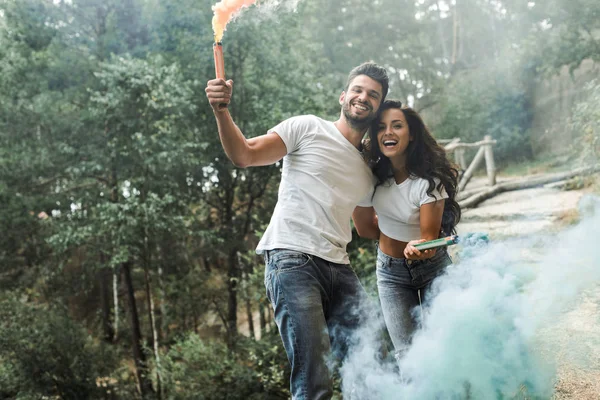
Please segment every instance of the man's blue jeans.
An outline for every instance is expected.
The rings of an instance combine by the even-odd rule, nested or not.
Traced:
[[[265,251],[265,284],[268,297],[274,310],[274,315],[291,367],[291,392],[294,400],[311,400],[330,399],[333,393],[331,375],[328,365],[330,361],[343,358],[353,339],[352,334],[359,325],[364,311],[360,308],[368,296],[350,265],[333,263],[305,253],[282,249]]]
[[[379,297],[386,326],[395,349],[395,355],[398,360],[403,356],[410,344],[416,325],[412,313],[415,308],[428,297],[432,281],[438,276],[443,273],[445,269],[452,261],[445,248],[437,249],[436,253],[431,259],[414,261],[390,257],[378,249],[376,272]]]

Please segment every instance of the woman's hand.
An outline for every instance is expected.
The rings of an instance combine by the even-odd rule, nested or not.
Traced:
[[[422,243],[426,241],[426,239],[421,239],[417,240],[412,240],[408,242],[404,250],[404,255],[407,260],[423,260],[431,258],[435,255],[436,251],[435,249],[429,249],[420,251],[413,245],[417,244]]]

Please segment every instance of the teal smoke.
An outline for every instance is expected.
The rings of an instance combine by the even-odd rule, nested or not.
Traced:
[[[600,198],[586,195],[580,202],[581,222],[558,233],[532,237],[521,237],[463,249],[463,257],[435,282],[432,296],[426,300],[424,316],[415,309],[415,315],[420,318],[422,327],[415,333],[411,347],[399,364],[401,378],[396,365],[378,359],[378,333],[371,323],[360,332],[358,345],[354,347],[341,371],[344,396],[360,399],[521,399],[551,399],[555,380],[556,345],[540,333],[557,322],[559,318],[575,307],[585,291],[597,287],[600,281]]]

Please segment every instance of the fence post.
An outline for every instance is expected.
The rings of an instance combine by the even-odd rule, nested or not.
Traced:
[[[480,163],[484,158],[485,146],[480,146],[473,160],[464,174],[458,185],[458,192],[462,191],[470,180],[474,172]]]
[[[494,144],[490,143],[483,146],[485,149],[485,157],[486,167],[488,180],[490,186],[494,186],[496,183],[496,172],[494,159],[493,152],[493,145]],[[488,135],[484,136],[484,141],[492,141],[492,137]]]
[[[457,148],[455,151],[455,160],[456,162],[459,166],[461,170],[465,170],[467,167],[465,159],[465,152],[464,148]]]

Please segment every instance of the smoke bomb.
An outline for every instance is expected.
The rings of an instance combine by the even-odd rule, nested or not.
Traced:
[[[213,49],[215,69],[215,74],[216,78],[225,79],[224,61],[222,43],[217,42],[213,44]]]

